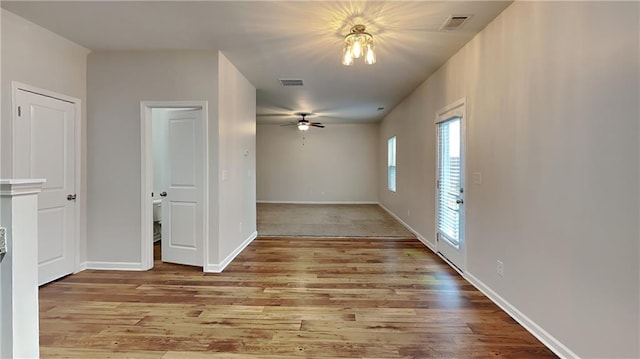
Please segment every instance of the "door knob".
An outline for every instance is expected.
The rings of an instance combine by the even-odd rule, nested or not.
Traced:
[[[462,199],[457,199],[456,202],[456,204],[463,204],[464,203]]]
[[[75,194],[68,194],[67,196],[67,200],[70,201],[75,201],[77,197],[77,195]]]
[[[166,197],[167,196],[167,192],[164,191],[160,193],[161,198],[162,197]]]

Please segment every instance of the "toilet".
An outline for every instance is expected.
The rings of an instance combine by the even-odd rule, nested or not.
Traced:
[[[161,210],[162,200],[160,199],[153,199],[153,234],[154,242],[159,241],[161,238]]]

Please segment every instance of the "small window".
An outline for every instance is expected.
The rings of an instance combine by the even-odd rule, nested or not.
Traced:
[[[388,189],[393,192],[396,192],[396,135],[388,139]]]

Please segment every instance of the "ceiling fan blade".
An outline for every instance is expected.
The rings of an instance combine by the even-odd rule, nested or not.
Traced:
[[[321,128],[325,128],[325,126],[320,123],[311,123],[310,126]]]
[[[282,127],[287,126],[291,126],[298,125],[298,123],[294,123],[290,122],[291,123],[283,124],[279,125]]]

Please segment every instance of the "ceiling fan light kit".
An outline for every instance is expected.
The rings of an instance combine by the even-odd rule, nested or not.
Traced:
[[[348,66],[354,64],[354,59],[358,59],[362,57],[365,63],[370,65],[375,63],[376,59],[373,40],[373,36],[365,31],[366,27],[363,25],[359,24],[352,27],[349,34],[346,35],[344,39],[343,50],[342,64]]]
[[[283,126],[291,126],[296,125],[299,131],[306,131],[310,129],[312,127],[323,128],[325,127],[322,123],[318,122],[311,122],[305,118],[307,117],[305,116],[311,115],[308,113],[299,113],[299,114],[302,118],[296,122],[289,122],[291,123],[280,125]]]

